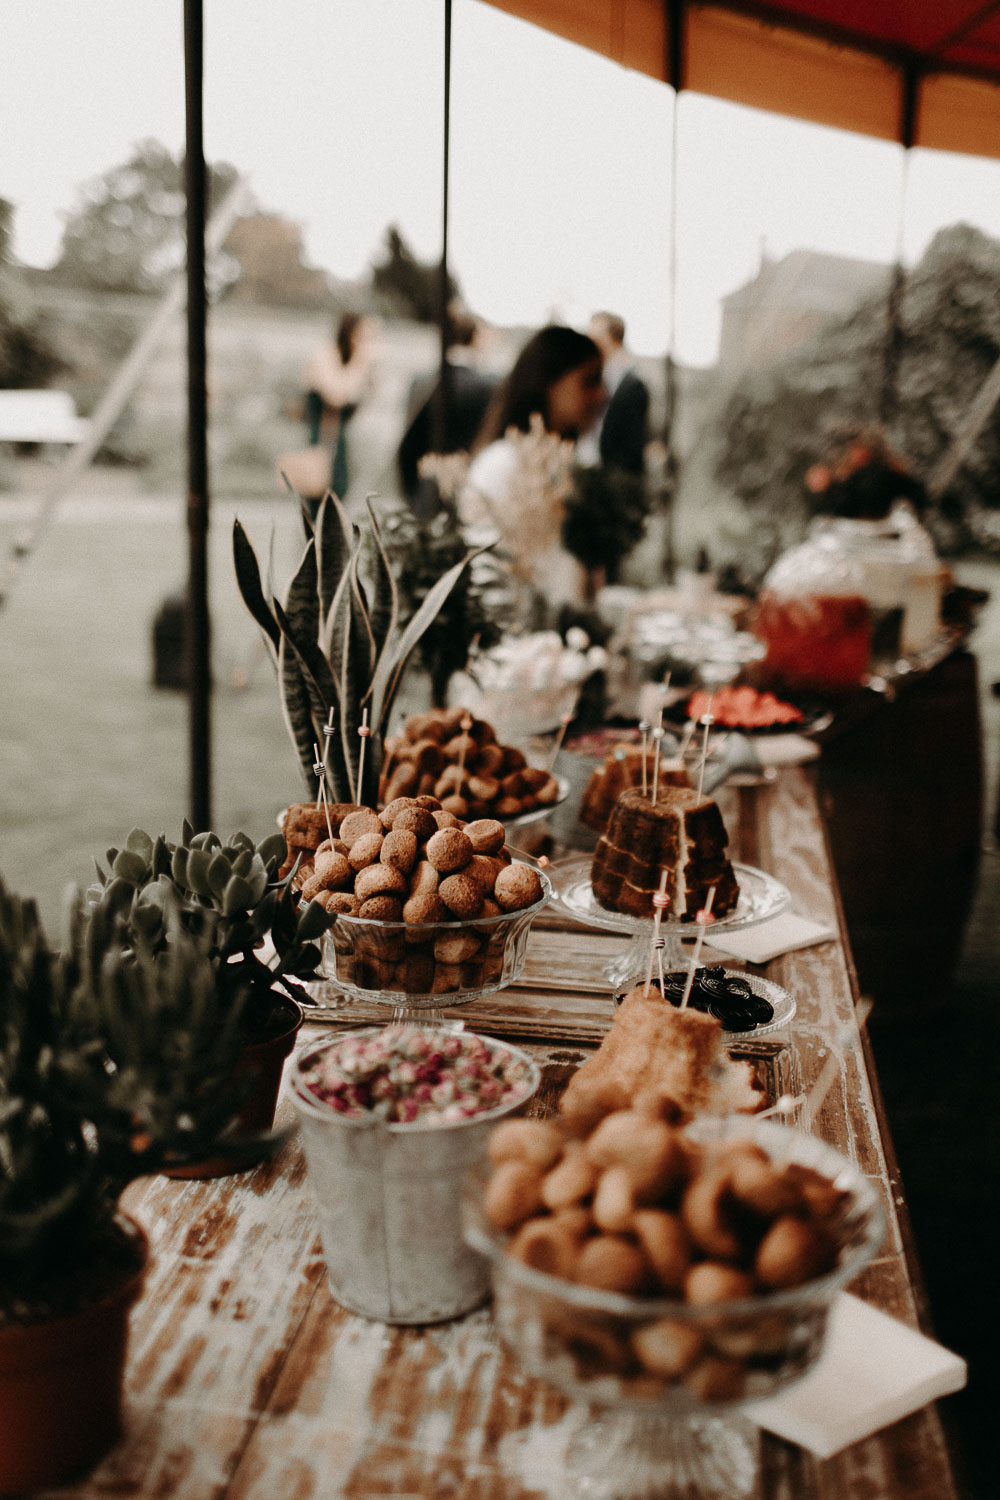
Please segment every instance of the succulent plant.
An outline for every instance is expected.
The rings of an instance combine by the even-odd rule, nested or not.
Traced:
[[[277,669],[285,719],[310,793],[316,791],[316,748],[324,763],[327,793],[333,801],[375,805],[384,734],[408,658],[477,553],[473,550],[438,578],[408,622],[401,619],[396,585],[372,501],[367,502],[372,577],[369,592],[362,581],[360,562],[365,537],[330,491],[320,506],[314,525],[303,510],[308,542],[282,604],[275,596],[269,579],[266,597],[258,557],[239,520],[234,521],[233,544],[236,579],[244,602],[264,634]],[[370,736],[361,777],[361,741],[358,732],[367,708]]]
[[[216,959],[207,935],[186,931],[177,903],[166,902],[167,943],[158,953],[142,940],[128,946],[122,918],[108,908],[88,912],[77,896],[65,952],[49,947],[34,904],[8,892],[0,880],[0,1321],[31,1321],[69,1309],[82,1281],[119,1245],[112,1228],[119,1194],[131,1179],[166,1166],[201,1160],[222,1146],[233,1149],[227,1131],[242,1103],[248,1081],[233,1078],[242,1041],[240,1001],[219,996]]]
[[[87,893],[92,911],[122,920],[127,942],[160,953],[169,943],[169,922],[175,910],[185,931],[204,941],[215,968],[219,1002],[242,1000],[242,1032],[257,1041],[275,1030],[282,1016],[281,993],[284,989],[307,1006],[313,1001],[299,980],[312,976],[322,956],[315,940],[332,925],[334,917],[316,902],[301,905],[292,887],[294,869],[279,881],[278,872],[287,857],[284,838],[277,832],[256,845],[248,835],[238,832],[225,844],[214,831],[196,833],[185,819],[180,844],[169,843],[162,834],[155,839],[138,827],[131,830],[122,847],[107,850],[108,874],[97,861],[98,882]],[[276,957],[272,967],[261,955],[265,938],[270,937]]]

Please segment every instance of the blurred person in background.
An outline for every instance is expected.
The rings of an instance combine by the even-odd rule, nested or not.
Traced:
[[[376,326],[373,319],[348,310],[342,314],[330,338],[315,350],[307,363],[303,376],[306,399],[306,416],[310,445],[323,444],[332,454],[329,485],[342,501],[346,496],[350,481],[347,428],[358,406],[371,389],[373,383]],[[315,514],[314,504],[310,499],[310,511]]]
[[[425,519],[437,509],[436,487],[420,478],[419,461],[430,453],[453,454],[470,452],[473,446],[498,382],[497,376],[484,366],[483,351],[486,332],[482,322],[456,301],[449,307],[447,329],[447,392],[442,392],[441,371],[413,380],[407,408],[407,425],[396,456],[401,492],[418,516]]]
[[[601,351],[593,339],[573,328],[551,324],[530,337],[491,401],[461,495],[460,514],[471,541],[497,540],[515,575],[549,606],[582,602],[588,591],[586,568],[563,546],[562,533],[567,498],[573,489],[572,472],[577,442],[593,425],[605,401]]]
[[[625,346],[625,324],[620,316],[602,310],[592,315],[589,332],[603,355],[604,382],[608,395],[607,404],[600,421],[579,454],[580,464],[599,465],[642,477],[645,471],[645,451],[649,438],[650,393],[645,383],[636,372],[633,359]]]

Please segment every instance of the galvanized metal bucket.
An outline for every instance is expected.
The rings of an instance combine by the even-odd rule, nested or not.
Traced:
[[[388,1124],[375,1117],[348,1117],[324,1105],[303,1085],[302,1070],[341,1038],[337,1036],[304,1051],[292,1066],[290,1092],[300,1121],[310,1183],[317,1200],[320,1229],[334,1299],[352,1312],[397,1325],[441,1322],[464,1314],[488,1299],[490,1285],[488,1262],[463,1241],[461,1214],[462,1183],[466,1171],[484,1159],[489,1131],[498,1120],[523,1109],[537,1089],[541,1073],[536,1063],[518,1048],[486,1038],[488,1044],[525,1062],[530,1073],[525,1093],[514,1102],[462,1121],[439,1124]]]

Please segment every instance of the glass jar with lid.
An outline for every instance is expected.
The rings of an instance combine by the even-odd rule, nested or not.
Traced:
[[[765,672],[785,688],[842,691],[861,685],[869,669],[872,637],[872,614],[866,591],[863,567],[841,535],[826,521],[815,521],[806,540],[786,551],[774,564],[764,579],[755,614],[754,631],[766,644]]]

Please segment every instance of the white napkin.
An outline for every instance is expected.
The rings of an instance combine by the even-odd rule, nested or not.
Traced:
[[[758,965],[784,953],[832,939],[837,935],[832,926],[789,912],[785,913],[745,930],[728,933],[724,931],[714,932],[709,928],[706,933],[706,938],[716,950]]]
[[[748,1405],[743,1413],[764,1428],[807,1449],[824,1459],[937,1399],[965,1387],[968,1369],[964,1360],[904,1324],[848,1294],[841,1293],[831,1308],[826,1347],[818,1363],[804,1378],[777,1396]]]
[[[754,738],[753,744],[762,765],[775,767],[792,766],[807,763],[819,757],[821,748],[816,742],[800,735],[790,734],[759,735]]]

